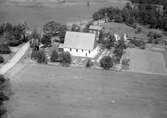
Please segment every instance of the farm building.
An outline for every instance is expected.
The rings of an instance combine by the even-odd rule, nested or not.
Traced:
[[[103,29],[103,27],[99,25],[90,25],[89,27],[89,31],[90,33],[94,33],[96,36],[96,40],[98,40],[100,35],[100,33]]]
[[[86,57],[93,58],[95,57],[98,52],[95,39],[95,34],[91,33],[87,33],[75,32],[67,31],[65,36],[65,40],[63,46],[62,46],[58,48],[63,48],[64,51],[66,51],[70,52],[72,56]]]

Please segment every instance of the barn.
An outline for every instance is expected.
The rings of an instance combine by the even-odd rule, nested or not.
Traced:
[[[67,31],[65,36],[65,40],[63,46],[61,46],[65,52],[68,51],[73,56],[81,57],[85,57],[94,58],[98,52],[97,47],[96,49],[97,45],[95,39],[95,34],[91,33],[76,32],[68,31]]]

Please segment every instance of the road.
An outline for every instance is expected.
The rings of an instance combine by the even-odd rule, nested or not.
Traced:
[[[4,74],[3,75],[7,73],[11,68],[15,66],[24,55],[26,53],[30,46],[29,42],[28,42],[24,44],[18,51],[11,60],[0,68],[0,74]]]

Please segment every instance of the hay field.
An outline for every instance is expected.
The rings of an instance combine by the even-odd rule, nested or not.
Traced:
[[[55,66],[39,65],[28,65],[22,66],[18,65],[7,74],[11,77],[12,88],[13,87],[14,94],[12,98],[9,103],[8,107],[10,111],[9,115],[13,118],[167,118],[167,95],[166,93],[167,89],[167,76],[152,75],[148,75],[131,73],[122,73],[107,71],[103,71],[87,69],[71,68],[67,68]]]

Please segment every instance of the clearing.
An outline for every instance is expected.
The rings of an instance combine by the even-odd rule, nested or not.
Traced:
[[[27,65],[19,64],[9,72],[7,76],[11,77],[11,81],[14,93],[9,103],[8,107],[10,111],[11,118],[167,118],[167,77],[158,75],[150,75],[131,73],[123,73],[108,71],[102,71],[89,69],[79,68],[68,68],[56,66],[41,65],[31,64]]]

